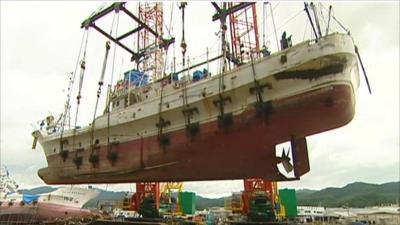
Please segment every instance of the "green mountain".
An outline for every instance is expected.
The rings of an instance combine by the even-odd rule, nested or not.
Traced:
[[[340,207],[363,207],[374,206],[384,204],[395,204],[396,202],[400,202],[400,182],[393,182],[382,184],[372,184],[360,182],[356,182],[347,185],[341,188],[326,188],[318,191],[306,189],[296,190],[298,205],[311,206]],[[117,192],[98,189],[101,193],[97,198],[93,199],[86,204],[85,207],[97,207],[99,203],[106,202],[121,202],[126,195],[126,192]],[[200,210],[213,207],[224,207],[226,197],[223,197],[214,199],[197,196],[196,205],[197,210]],[[57,188],[46,186],[35,188],[28,190],[20,190],[25,194],[40,194],[50,192],[56,190]]]
[[[215,199],[202,197],[200,196],[196,196],[196,209],[199,210],[207,209],[213,207],[224,207],[226,197],[217,198]]]
[[[363,207],[374,206],[384,204],[394,204],[399,200],[400,186],[400,182],[392,182],[379,185],[359,182],[355,182],[347,185],[341,188],[328,188],[317,191],[310,191],[306,193],[300,191],[297,196],[298,205],[317,206],[334,207]]]

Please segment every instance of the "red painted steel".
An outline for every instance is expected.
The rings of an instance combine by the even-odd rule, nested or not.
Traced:
[[[160,205],[160,184],[157,182],[147,182],[149,183],[143,182],[139,182],[137,183],[136,184],[136,192],[133,196],[133,202],[132,209],[138,211],[145,197],[152,196],[156,204],[156,208],[158,209]]]
[[[293,137],[301,138],[340,127],[351,121],[354,115],[355,105],[354,92],[351,86],[345,85],[335,85],[318,89],[305,93],[272,102],[273,108],[269,121],[256,117],[253,107],[239,115],[234,116],[233,126],[227,130],[219,128],[216,121],[200,125],[200,132],[194,139],[188,137],[185,129],[180,130],[169,133],[171,143],[164,150],[160,145],[156,136],[148,137],[120,144],[112,148],[118,153],[118,158],[113,167],[107,157],[107,147],[103,146],[100,150],[100,160],[98,168],[93,168],[88,161],[90,151],[84,151],[80,153],[83,158],[83,163],[79,170],[75,166],[72,155],[64,163],[60,155],[52,155],[48,157],[48,167],[39,170],[38,174],[48,184],[110,183],[187,181],[259,178],[272,181],[288,180],[285,176],[280,173],[277,167],[279,160],[276,156],[275,145],[289,140]],[[299,170],[294,173],[299,177],[309,171],[307,148],[303,147],[296,149],[296,155],[293,159],[294,168]]]
[[[253,54],[253,57],[258,58],[260,50],[259,41],[259,37],[257,19],[256,8],[256,4],[252,4],[238,11],[229,14],[231,34],[231,38],[234,56],[242,63],[249,62],[250,60],[250,55],[248,54]],[[236,5],[242,3],[228,3],[230,8]]]
[[[242,196],[243,205],[243,209],[242,213],[245,214],[249,213],[250,202],[252,198],[255,193],[260,192],[266,193],[269,198],[270,198],[272,205],[275,205],[275,201],[276,195],[277,195],[275,186],[276,184],[277,183],[261,179],[245,179],[244,182],[244,190]]]
[[[42,221],[51,221],[69,218],[87,218],[95,216],[96,214],[87,209],[82,209],[74,207],[55,205],[57,204],[46,203],[40,202],[32,205],[25,204],[23,205],[18,202],[13,203],[15,204],[10,205],[6,202],[2,202],[0,206],[0,222],[12,223],[13,224],[18,223],[28,224],[30,223],[35,224]]]

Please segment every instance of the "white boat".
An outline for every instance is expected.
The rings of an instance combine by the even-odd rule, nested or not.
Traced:
[[[31,195],[23,194],[15,188],[18,187],[15,181],[8,174],[7,168],[2,168],[1,180],[0,184],[2,185],[0,195],[2,196],[0,200],[0,224],[16,223],[33,224],[45,221],[51,221],[67,219],[82,218],[92,218],[97,214],[90,210],[82,208],[86,203],[99,195],[99,191],[91,189],[75,187],[62,187],[52,192],[38,195]]]
[[[332,33],[305,41],[264,57],[258,52],[253,59],[214,76],[205,73],[203,79],[174,81],[168,78],[132,88],[122,85],[131,82],[129,78],[116,85],[109,96],[110,107],[103,114],[96,117],[91,125],[80,128],[64,129],[64,124],[57,124],[50,118],[47,129],[38,129],[32,134],[43,147],[49,167],[39,170],[38,174],[47,184],[106,183],[167,181],[182,181],[260,178],[275,181],[291,179],[279,171],[277,164],[284,163],[289,172],[294,167],[295,179],[308,172],[309,167],[306,136],[323,132],[346,125],[353,119],[355,107],[355,93],[359,85],[359,74],[355,44],[348,34]],[[115,9],[125,12],[124,4],[114,4],[109,7],[87,19],[82,26],[97,28],[94,21]],[[291,141],[292,157],[287,153],[277,156],[276,144]]]

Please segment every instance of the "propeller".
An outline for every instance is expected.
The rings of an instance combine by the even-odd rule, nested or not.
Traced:
[[[281,157],[278,157],[278,158],[282,164],[286,172],[289,173],[293,170],[293,166],[290,162],[291,158],[289,157],[290,151],[290,149],[291,151],[290,146],[286,155],[285,150],[285,149],[284,147],[282,153]]]
[[[369,82],[364,66],[362,62],[361,57],[358,50],[358,48],[355,44],[355,53],[356,53],[362,69],[364,76],[368,89],[369,93],[372,94],[371,88]]]

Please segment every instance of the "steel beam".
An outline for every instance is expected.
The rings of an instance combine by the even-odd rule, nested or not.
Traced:
[[[212,2],[213,6],[216,8],[217,12],[217,13],[213,15],[212,20],[212,21],[216,21],[217,20],[222,18],[220,17],[225,17],[230,14],[247,7],[253,4],[255,4],[255,2],[251,2],[241,3],[225,10],[223,9],[221,10],[219,6],[214,2]]]
[[[125,4],[125,2],[117,2],[115,3],[114,3],[105,9],[99,12],[92,16],[91,16],[87,19],[81,23],[81,28],[83,28],[92,24],[97,20],[101,18],[116,9],[124,8],[123,7]]]
[[[116,38],[117,41],[118,39],[118,41],[125,38],[134,33],[139,31],[145,27],[142,26],[140,26],[136,28]]]
[[[134,52],[130,49],[117,40],[101,29],[94,24],[89,25],[105,36],[124,49],[130,53],[134,56],[137,56],[137,53]]]
[[[152,29],[144,23],[138,18],[125,8],[123,7],[120,9],[125,12],[128,16],[135,20],[138,24],[146,29],[150,32],[157,37],[159,37],[159,34],[157,33]]]

